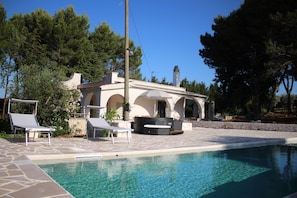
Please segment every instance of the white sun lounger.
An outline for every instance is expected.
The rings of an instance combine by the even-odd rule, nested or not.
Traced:
[[[25,132],[25,137],[26,147],[29,143],[29,134],[31,132],[33,132],[33,142],[30,142],[30,143],[34,143],[35,132],[36,133],[46,133],[48,137],[48,141],[46,143],[51,144],[50,138],[52,130],[53,132],[56,129],[47,127],[41,126],[39,124],[36,117],[36,114],[28,114],[12,113],[10,112],[11,108],[10,106],[12,102],[34,103],[36,103],[35,112],[37,112],[37,102],[39,101],[31,100],[27,100],[11,99],[9,100],[9,104],[8,113],[10,118],[11,128],[14,133],[14,137],[17,132],[17,131],[21,131],[24,130]],[[36,142],[39,143],[44,143],[46,142]]]
[[[108,132],[108,137],[111,137],[113,145],[114,143],[114,133],[126,133],[127,135],[127,140],[129,144],[130,142],[130,138],[129,131],[131,134],[132,129],[128,128],[123,128],[119,127],[111,126],[109,124],[105,119],[101,118],[89,118],[87,119],[90,124],[93,128],[93,138],[95,138],[95,134],[96,130],[107,130]]]

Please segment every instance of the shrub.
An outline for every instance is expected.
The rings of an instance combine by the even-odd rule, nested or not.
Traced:
[[[3,132],[7,133],[11,133],[10,123],[8,119],[4,119],[0,118],[0,132],[2,133]]]

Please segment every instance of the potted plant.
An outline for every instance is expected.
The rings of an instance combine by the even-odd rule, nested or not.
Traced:
[[[110,125],[114,125],[114,123],[113,123],[115,119],[120,118],[120,117],[117,112],[116,109],[110,109],[110,110],[106,112],[105,117],[105,118]],[[104,134],[106,137],[108,133],[106,130]],[[116,138],[116,133],[115,136]]]
[[[107,121],[108,121],[110,125],[113,125],[114,120],[118,118],[120,118],[120,117],[117,112],[116,109],[110,109],[110,110],[106,112],[105,117]]]

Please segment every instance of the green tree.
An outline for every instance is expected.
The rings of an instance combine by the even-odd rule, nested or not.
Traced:
[[[44,68],[37,65],[32,65],[28,66],[24,65],[21,69],[21,83],[20,87],[21,92],[16,95],[12,92],[11,97],[19,97],[23,99],[34,99],[39,101],[38,108],[38,119],[41,124],[47,126],[55,126],[56,130],[54,136],[62,134],[69,134],[68,124],[67,119],[68,121],[70,115],[77,109],[71,107],[69,104],[72,104],[76,102],[79,95],[77,91],[75,90],[70,91],[65,88],[61,82],[66,79],[63,74],[58,71],[53,71],[48,68]]]
[[[121,40],[120,36],[116,34],[117,33],[111,31],[110,26],[106,23],[102,23],[99,27],[95,27],[95,31],[91,33],[89,38],[92,44],[93,44],[94,50],[97,56],[99,57],[101,65],[102,65],[102,69],[104,69],[104,73],[116,71],[115,65],[116,65],[118,55],[122,53],[121,50]]]
[[[151,78],[150,82],[157,83],[159,83],[159,81],[155,75],[152,75]]]
[[[207,33],[201,36],[201,43],[205,47],[198,52],[204,58],[204,62],[211,68],[215,69],[216,73],[216,77],[215,81],[220,84],[220,88],[227,108],[236,109],[240,108],[242,112],[247,112],[251,111],[255,120],[259,119],[262,107],[267,107],[277,81],[275,77],[269,74],[270,67],[267,64],[270,58],[267,52],[266,42],[269,38],[268,33],[271,29],[271,15],[277,12],[285,12],[296,8],[296,2],[292,0],[288,0],[284,2],[280,0],[264,0],[260,1],[252,0],[246,0],[244,4],[237,11],[233,11],[228,17],[219,16],[214,20],[215,24],[211,27],[214,31],[213,35]]]
[[[297,33],[296,26],[297,28],[297,9],[293,11],[285,13],[277,13],[271,17],[272,19],[272,27],[270,34],[270,38],[267,43],[267,50],[272,60],[268,63],[271,68],[270,73],[277,78],[278,85],[282,82],[288,95],[287,100],[287,110],[290,115],[291,111],[291,94],[293,87],[294,81],[297,80],[297,44],[297,40],[295,36]]]
[[[46,11],[39,9],[29,14],[16,14],[7,21],[4,7],[0,4],[0,45],[1,87],[5,87],[5,90],[10,90],[11,97],[37,99],[41,101],[40,104],[49,104],[47,97],[51,99],[55,98],[52,105],[56,109],[48,108],[44,108],[39,117],[40,121],[52,126],[52,120],[59,119],[58,125],[65,122],[63,121],[66,116],[67,109],[66,98],[75,101],[75,97],[64,90],[60,85],[62,80],[66,80],[62,76],[66,76],[76,72],[82,73],[84,80],[91,82],[101,80],[105,72],[112,71],[118,71],[120,75],[124,75],[124,38],[110,30],[108,24],[103,24],[92,33],[89,32],[88,18],[86,15],[78,16],[75,13],[73,7],[68,7],[56,12],[54,16],[49,15]],[[140,69],[142,52],[140,47],[135,47],[133,41],[130,41],[130,49],[134,55],[130,57],[130,78],[141,79]],[[54,113],[49,116],[49,112],[54,110]],[[9,82],[13,79],[13,83],[9,86]],[[56,93],[52,92],[56,89]]]
[[[11,67],[11,71],[7,73],[9,74],[9,75],[13,73],[13,74],[14,75],[9,77],[14,78],[15,83],[13,88],[15,93],[19,93],[19,77],[20,67],[23,63],[25,60],[24,50],[26,50],[25,45],[27,34],[23,16],[20,14],[16,14],[10,19],[9,19],[5,28],[6,32],[5,37],[6,35],[6,38],[9,43],[6,47],[5,49],[6,53],[6,59]]]
[[[197,83],[195,80],[191,82],[188,81],[187,78],[184,78],[181,82],[181,87],[187,88],[186,89],[187,91],[197,93],[199,94],[208,95],[208,89],[204,82]]]
[[[4,97],[4,101],[2,111],[2,119],[4,119],[5,112],[6,98],[7,91],[9,80],[10,72],[10,68],[8,63],[7,62],[6,58],[7,56],[5,50],[7,44],[6,39],[6,12],[1,3],[0,6],[0,66],[1,70],[0,77],[1,81],[0,82],[0,88],[4,88],[5,90]]]
[[[5,89],[4,90],[4,101],[2,110],[3,110],[2,114],[2,118],[4,118],[7,101],[7,97],[9,93],[9,86],[12,80],[12,74],[17,71],[17,67],[15,59],[18,55],[20,43],[20,38],[18,32],[18,31],[14,25],[11,21],[6,21],[6,12],[3,6],[0,3],[0,69],[1,67],[0,77],[1,81],[0,82],[0,87]]]
[[[51,38],[52,29],[53,25],[53,21],[52,16],[45,11],[40,9],[36,10],[36,11],[29,14],[25,14],[23,17],[24,22],[24,26],[25,31],[23,33],[25,37],[25,41],[22,47],[22,54],[23,58],[22,65],[26,64],[27,65],[36,64],[41,65],[45,67],[48,67],[50,63],[50,58],[48,55],[48,49]]]
[[[107,23],[103,23],[98,27],[96,27],[94,32],[90,36],[90,40],[94,47],[96,53],[100,60],[101,64],[104,68],[104,72],[118,72],[120,76],[124,76],[125,69],[124,65],[125,61],[125,48],[124,37],[121,36],[112,31]],[[130,78],[137,79],[142,79],[139,67],[142,63],[141,59],[142,53],[140,47],[135,47],[133,41],[130,41],[130,49],[128,49],[133,55],[130,56],[129,69]]]
[[[166,85],[172,85],[172,83],[167,82],[166,78],[164,77],[163,77],[160,83]]]
[[[95,81],[101,78],[103,74],[98,58],[90,41],[88,38],[89,34],[89,29],[88,18],[86,15],[78,16],[75,13],[73,7],[70,6],[55,13],[53,20],[52,43],[51,41],[50,50],[51,60],[55,61],[57,65],[53,65],[55,70],[61,70],[65,73],[69,75],[75,72],[79,72],[82,73],[83,77],[89,81]]]

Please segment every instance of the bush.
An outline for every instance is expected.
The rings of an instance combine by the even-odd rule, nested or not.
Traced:
[[[62,136],[62,135],[66,135],[70,134],[70,131],[67,119],[65,114],[67,113],[58,112],[54,117],[52,121],[51,122],[52,125],[51,126],[55,128],[55,131],[52,133],[53,137]]]
[[[110,123],[111,123],[116,119],[120,118],[120,117],[115,109],[110,109],[112,110],[107,111],[105,116],[107,121]]]
[[[11,133],[10,123],[8,119],[4,119],[0,118],[0,132]]]

